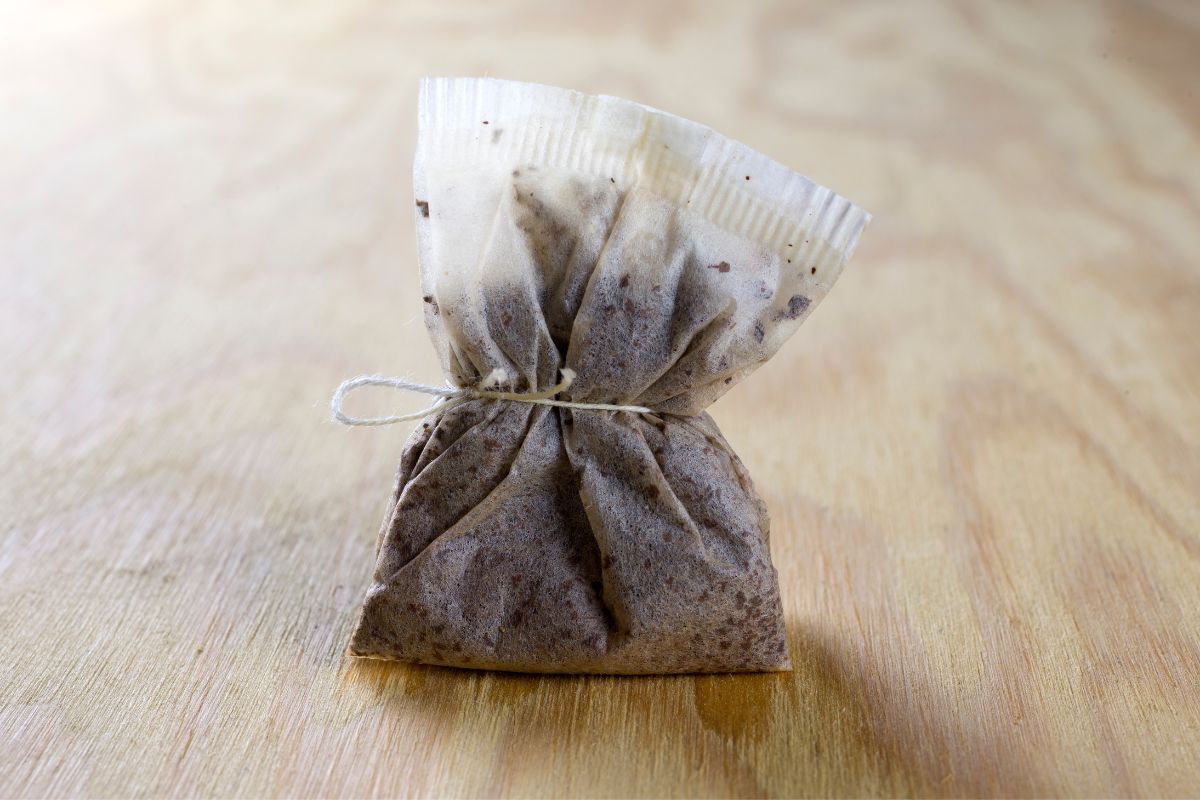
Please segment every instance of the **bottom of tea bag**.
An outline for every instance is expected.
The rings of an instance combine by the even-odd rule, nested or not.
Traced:
[[[776,574],[769,557],[766,511],[745,470],[707,415],[659,419],[630,414],[565,413],[542,406],[473,402],[446,411],[433,426],[417,431],[406,450],[391,512],[382,536],[378,570],[350,646],[350,655],[468,668],[541,673],[642,674],[756,672],[790,669]]]
[[[673,648],[669,654],[649,653],[637,658],[618,652],[574,661],[568,660],[552,663],[478,659],[459,653],[410,652],[396,649],[387,642],[360,627],[346,653],[351,657],[455,668],[533,674],[653,675],[672,674],[715,674],[789,672],[793,668],[784,643],[784,650],[758,656],[750,655],[726,660],[703,651],[690,652]]]

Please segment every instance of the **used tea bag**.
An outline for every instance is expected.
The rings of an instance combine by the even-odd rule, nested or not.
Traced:
[[[747,471],[704,409],[778,350],[834,283],[869,216],[843,198],[711,129],[631,102],[541,86],[487,79],[431,79],[421,85],[420,130],[414,177],[425,321],[450,383],[459,387],[487,386],[525,396],[546,391],[574,373],[558,401],[644,407],[648,412],[610,411],[487,398],[461,398],[430,413],[405,447],[379,543],[377,569],[349,648],[352,655],[473,668],[562,673],[671,673],[787,670],[790,666],[777,582],[768,547],[768,515]]]

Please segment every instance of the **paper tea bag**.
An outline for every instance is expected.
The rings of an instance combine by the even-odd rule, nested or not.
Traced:
[[[572,370],[575,378],[558,401],[643,406],[649,413],[593,410],[496,399],[470,399],[430,413],[408,441],[380,538],[376,573],[349,648],[352,655],[464,667],[551,673],[670,673],[787,670],[790,666],[777,581],[768,546],[769,517],[747,471],[704,409],[771,356],[796,329],[834,283],[869,216],[833,192],[698,124],[627,101],[541,86],[487,79],[432,79],[421,84],[420,133],[413,177],[425,320],[450,384],[464,388],[489,384],[517,394],[544,392]]]

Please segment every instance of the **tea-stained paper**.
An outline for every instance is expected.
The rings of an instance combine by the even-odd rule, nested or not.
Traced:
[[[644,406],[654,413],[585,410],[476,398],[433,413],[419,425],[406,446],[378,547],[377,569],[349,650],[355,655],[475,668],[568,673],[659,673],[787,670],[790,666],[776,576],[768,546],[769,518],[747,471],[704,409],[776,352],[833,285],[869,215],[827,189],[700,125],[631,102],[541,86],[487,79],[433,79],[422,82],[415,205],[426,324],[450,384],[474,387],[492,375],[507,392],[545,392],[568,367],[576,376],[559,400]]]

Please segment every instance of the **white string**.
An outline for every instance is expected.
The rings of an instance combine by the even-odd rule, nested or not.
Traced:
[[[493,399],[569,408],[579,410],[624,411],[634,413],[653,413],[652,409],[640,406],[574,402],[552,399],[556,395],[569,387],[576,376],[572,370],[563,368],[561,382],[543,392],[533,393],[507,392],[485,388],[503,382],[506,376],[502,370],[495,370],[475,387],[441,387],[411,382],[400,378],[371,375],[358,376],[345,381],[336,390],[331,401],[333,420],[349,426],[379,426],[420,419],[440,409],[444,410],[471,399]],[[427,408],[409,414],[367,418],[352,417],[343,412],[342,405],[349,392],[365,386],[383,386],[435,396],[437,400]]]

